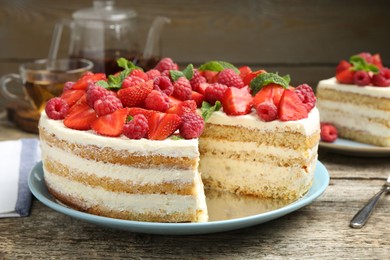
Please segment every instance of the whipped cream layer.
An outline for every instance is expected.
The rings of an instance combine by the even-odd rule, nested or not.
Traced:
[[[109,147],[118,150],[125,150],[136,153],[140,155],[160,155],[172,157],[184,157],[195,158],[199,157],[198,144],[198,139],[183,140],[185,139],[178,140],[168,139],[160,141],[144,139],[136,140],[130,139],[123,135],[119,137],[109,137],[97,135],[93,130],[85,131],[75,130],[68,128],[63,124],[63,120],[53,120],[48,118],[45,112],[42,112],[39,123],[48,133],[56,135],[60,139],[73,143],[83,145],[92,145],[100,147]]]
[[[251,129],[258,129],[262,131],[277,132],[286,132],[286,131],[299,133],[304,135],[309,136],[313,134],[319,130],[319,114],[318,110],[315,106],[310,112],[307,118],[295,121],[290,121],[284,122],[276,120],[269,122],[265,122],[260,120],[255,110],[250,113],[250,114],[238,116],[230,116],[220,111],[214,112],[207,122],[213,124],[226,125],[239,126]]]
[[[364,86],[359,86],[351,84],[340,84],[334,76],[333,78],[322,80],[319,83],[317,87],[318,88],[330,89],[335,90],[342,92],[353,93],[364,95],[381,98],[390,98],[390,87],[386,87]]]

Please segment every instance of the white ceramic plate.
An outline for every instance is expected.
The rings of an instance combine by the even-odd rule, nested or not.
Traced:
[[[28,182],[31,191],[35,197],[47,206],[57,211],[77,219],[89,222],[101,226],[129,231],[135,232],[155,234],[184,235],[203,234],[227,231],[251,226],[263,223],[283,216],[299,209],[311,203],[324,192],[329,183],[329,176],[328,172],[321,162],[317,162],[313,185],[306,195],[298,200],[284,205],[275,201],[256,199],[251,198],[250,201],[241,198],[238,203],[242,203],[245,207],[233,210],[228,208],[233,200],[230,196],[226,197],[224,203],[217,204],[222,207],[219,209],[213,208],[213,202],[219,202],[214,199],[207,202],[209,206],[210,221],[205,223],[162,223],[144,222],[123,220],[98,216],[78,211],[67,207],[57,202],[48,192],[44,180],[42,165],[40,161],[34,168],[30,174]],[[229,212],[231,213],[219,215],[220,212]],[[242,212],[235,215],[230,212]],[[219,195],[215,197],[221,198]]]
[[[337,153],[348,155],[360,156],[369,157],[385,157],[390,156],[390,147],[381,147],[362,143],[350,140],[343,139],[338,137],[334,143],[320,142],[320,147],[330,150]]]

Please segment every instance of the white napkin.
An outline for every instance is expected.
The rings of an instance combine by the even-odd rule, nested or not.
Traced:
[[[33,138],[10,141],[4,141],[0,142],[0,218],[11,217],[24,217],[29,215],[32,196],[28,186],[28,176],[34,166],[40,159],[40,148],[38,139]]]

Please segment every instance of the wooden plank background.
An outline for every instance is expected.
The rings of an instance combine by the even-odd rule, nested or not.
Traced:
[[[247,64],[254,68],[264,68],[270,71],[277,71],[281,74],[291,74],[293,85],[306,82],[315,88],[318,81],[332,76],[337,62],[361,51],[378,52],[382,55],[385,65],[390,66],[390,50],[389,46],[390,34],[390,2],[386,0],[367,1],[363,0],[331,0],[327,1],[315,0],[311,1],[297,0],[286,1],[280,0],[202,0],[198,1],[182,0],[167,0],[163,1],[153,0],[138,1],[132,0],[117,0],[116,5],[122,8],[132,8],[139,12],[143,43],[151,19],[157,15],[165,15],[173,20],[164,30],[162,38],[162,55],[171,57],[182,66],[191,63],[195,65],[214,59],[229,61],[237,65]],[[69,18],[75,10],[91,6],[93,1],[81,0],[54,1],[48,0],[29,1],[25,0],[0,0],[0,75],[15,72],[21,63],[47,56],[55,23],[62,18]],[[65,33],[59,56],[65,57],[67,53],[67,35]],[[6,101],[0,97],[0,111],[4,108]]]

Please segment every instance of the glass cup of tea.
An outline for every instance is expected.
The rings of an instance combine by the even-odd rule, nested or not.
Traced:
[[[0,78],[0,93],[9,100],[19,104],[26,105],[40,112],[44,109],[47,101],[53,97],[60,96],[63,90],[64,84],[69,81],[75,81],[81,77],[86,72],[92,70],[94,64],[90,61],[85,59],[64,59],[52,60],[43,59],[23,64],[19,68],[19,74],[7,74]],[[23,92],[17,89],[12,89],[16,87],[22,87]],[[18,82],[18,85],[10,84],[13,81]]]

